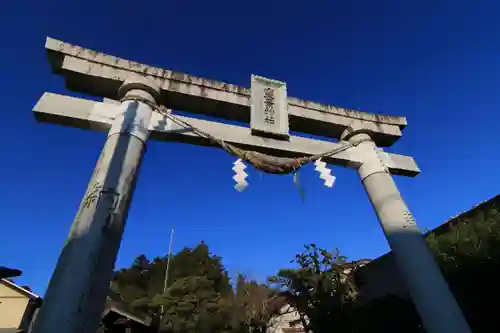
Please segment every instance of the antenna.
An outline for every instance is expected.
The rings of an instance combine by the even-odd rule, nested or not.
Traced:
[[[167,290],[168,282],[168,277],[169,269],[171,258],[172,245],[173,241],[174,228],[172,228],[170,238],[168,253],[164,279],[163,294],[165,294]],[[164,311],[164,306],[162,303],[161,308],[160,318],[163,319]]]

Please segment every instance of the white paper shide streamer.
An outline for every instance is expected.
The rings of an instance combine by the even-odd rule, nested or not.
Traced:
[[[315,167],[315,171],[319,172],[320,174],[320,178],[324,180],[324,185],[329,188],[333,187],[334,182],[336,178],[335,176],[331,175],[331,170],[326,167],[327,163],[320,160],[322,159],[319,159],[314,162]]]
[[[245,179],[249,176],[248,175],[244,170],[247,168],[240,158],[237,161],[233,163],[234,165],[235,166],[231,169],[236,173],[233,177],[236,183],[237,184],[233,187],[240,192],[244,190],[250,184],[248,184]]]

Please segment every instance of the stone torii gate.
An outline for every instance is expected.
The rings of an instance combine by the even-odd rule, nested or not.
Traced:
[[[279,159],[293,163],[310,161],[299,157],[316,155],[315,159],[357,170],[392,250],[399,270],[427,331],[431,333],[470,333],[469,328],[430,251],[396,186],[391,174],[415,177],[420,171],[413,158],[384,152],[381,147],[388,147],[400,138],[407,123],[404,117],[385,116],[355,111],[287,97],[285,83],[252,75],[251,89],[140,64],[73,45],[47,37],[45,48],[53,71],[64,78],[68,89],[105,98],[100,102],[49,93],[44,94],[34,108],[34,116],[40,121],[81,128],[108,132],[107,139],[48,287],[43,305],[34,325],[33,333],[94,333],[98,327],[134,188],[148,138],[209,146],[222,145],[231,152],[252,151],[251,155],[235,154],[251,162],[252,156],[268,162]],[[181,116],[172,116],[166,108],[250,123],[250,128]],[[340,139],[338,143],[290,135],[289,130]]]

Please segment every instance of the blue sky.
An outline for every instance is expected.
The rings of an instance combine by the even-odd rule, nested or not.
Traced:
[[[401,140],[388,151],[414,156],[423,173],[414,179],[397,176],[396,182],[421,228],[433,228],[450,217],[498,194],[500,129],[500,4],[496,1],[260,1],[149,1],[145,2],[119,1],[23,1],[5,0],[0,3],[0,32],[2,36],[0,98],[3,119],[0,198],[0,264],[23,269],[24,275],[17,280],[43,294],[105,139],[105,134],[35,122],[31,109],[44,91],[66,94],[63,79],[51,73],[43,48],[46,35],[131,60],[249,87],[251,73],[286,81],[290,96],[376,113],[406,116],[409,124]],[[151,257],[167,253],[170,229],[175,226],[174,251],[204,240],[215,254],[221,255],[232,276],[239,271],[259,280],[287,265],[305,242],[331,248],[337,247],[351,259],[375,258],[389,249],[356,171],[333,167],[337,182],[333,189],[326,189],[311,167],[303,169],[300,176],[308,196],[303,204],[289,176],[269,176],[250,171],[250,188],[239,194],[232,187],[232,157],[219,150],[173,143],[150,142],[143,165],[116,266],[127,266],[141,252]]]

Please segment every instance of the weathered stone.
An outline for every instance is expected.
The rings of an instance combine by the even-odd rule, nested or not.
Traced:
[[[342,146],[345,142],[336,143],[291,135],[289,140],[275,140],[252,135],[249,128],[217,122],[181,116],[176,116],[181,120],[228,143],[235,145],[240,148],[277,156],[293,158],[318,154],[337,149]],[[116,101],[105,99],[105,103],[50,93],[45,93],[40,99],[33,109],[36,118],[40,121],[80,128],[101,131],[108,131],[116,116],[119,109]],[[209,139],[201,137],[189,130],[169,121],[159,113],[154,112],[150,124],[151,135],[153,139],[164,141],[172,141],[205,146],[214,145]],[[381,149],[379,152],[392,174],[414,177],[419,174],[420,170],[412,157],[385,152]],[[353,149],[349,149],[321,159],[325,162],[357,169],[364,158]],[[113,104],[117,104],[115,108]]]
[[[251,91],[247,88],[231,84],[141,64],[60,41],[49,37],[45,46],[52,69],[56,73],[63,76],[67,87],[72,90],[96,96],[117,99],[117,92],[123,81],[133,76],[142,76],[155,81],[161,86],[162,104],[168,108],[202,114],[229,120],[245,122],[250,122]],[[400,138],[407,122],[405,117],[383,115],[364,112],[299,99],[287,96],[289,130],[339,139],[341,134],[355,122],[362,122],[364,127],[370,130],[372,139],[381,147],[391,146]]]
[[[287,105],[287,96],[286,83],[266,78],[260,76],[252,75],[251,80],[251,108],[250,125],[253,135],[267,136],[285,139],[289,139],[289,131]]]

